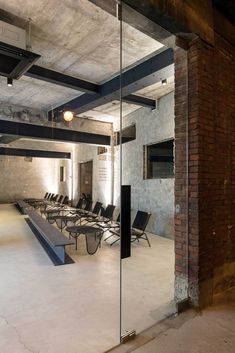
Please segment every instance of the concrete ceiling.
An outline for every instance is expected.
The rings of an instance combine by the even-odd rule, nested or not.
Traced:
[[[0,0],[0,8],[13,15],[13,24],[19,24],[18,18],[25,19],[32,18],[31,42],[33,51],[41,55],[37,65],[100,84],[119,73],[120,41],[120,23],[115,17],[107,13],[86,0],[66,0],[62,1],[52,0]],[[6,78],[0,78],[0,102],[21,105],[44,110],[48,110],[78,96],[83,93],[23,76],[19,81],[14,82],[14,87],[6,87]],[[131,26],[123,24],[123,67],[126,68],[133,65],[161,48],[162,44],[144,34]],[[98,108],[93,112],[88,112],[83,115],[102,120],[112,115],[116,116],[117,106],[116,102]],[[163,91],[161,87],[155,87],[155,97],[168,93],[165,85]],[[124,114],[140,108],[136,106],[124,104]],[[150,91],[139,94],[151,97]],[[161,89],[161,93],[156,94],[157,89]],[[168,91],[172,90],[172,86],[168,86]],[[4,19],[0,10],[0,18]]]

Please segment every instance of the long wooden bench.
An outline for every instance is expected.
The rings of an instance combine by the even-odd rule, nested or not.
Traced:
[[[16,206],[19,211],[23,214],[26,215],[28,210],[30,207],[30,205],[24,201],[22,200],[16,200]]]
[[[73,240],[69,239],[64,235],[60,231],[50,224],[35,211],[34,210],[30,210],[26,213],[28,213],[29,219],[32,224],[36,229],[42,238],[43,238],[47,245],[53,253],[57,258],[58,262],[55,263],[54,259],[52,259],[55,264],[67,264],[66,260],[69,258],[71,260],[68,256],[65,251],[65,246],[74,244]],[[69,261],[69,263],[73,262],[74,261]]]

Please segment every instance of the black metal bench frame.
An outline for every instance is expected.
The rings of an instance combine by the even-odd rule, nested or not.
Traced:
[[[22,213],[20,214],[27,215],[27,211],[31,206],[29,204],[22,200],[16,200],[16,204],[15,205],[17,209]]]
[[[53,226],[44,219],[35,211],[31,210],[32,211],[28,211],[28,223],[41,244],[44,248],[48,254],[55,265],[61,265],[75,262],[67,255],[65,250],[65,246],[74,244],[73,240],[69,239]],[[35,230],[38,232],[35,234]],[[31,224],[30,226],[29,221]],[[46,250],[45,248],[46,245]]]

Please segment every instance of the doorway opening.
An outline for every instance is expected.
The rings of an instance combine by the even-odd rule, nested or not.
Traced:
[[[79,163],[79,183],[80,195],[86,199],[91,199],[92,201],[92,184],[93,176],[92,178],[93,172],[93,162],[92,160],[90,161]]]

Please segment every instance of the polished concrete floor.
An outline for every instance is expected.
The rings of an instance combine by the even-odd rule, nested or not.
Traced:
[[[72,264],[63,266],[54,266],[29,228],[24,219],[18,212],[13,205],[0,205],[0,352],[9,353],[24,353],[28,352],[43,353],[101,353],[119,343],[120,319],[120,276],[119,247],[118,243],[111,247],[106,242],[102,242],[102,247],[95,255],[91,256],[86,253],[84,240],[81,236],[78,243],[78,252],[71,246],[68,252],[76,262]],[[150,235],[151,249],[145,241],[133,245],[131,258],[122,261],[122,331],[134,328],[139,332],[152,325],[174,310],[173,302],[174,276],[174,246],[172,240]]]
[[[196,311],[192,309],[176,317],[164,320],[136,337],[136,339],[111,350],[110,353],[199,353],[235,353],[235,288],[226,293],[224,297],[220,298],[220,302],[202,311]]]

